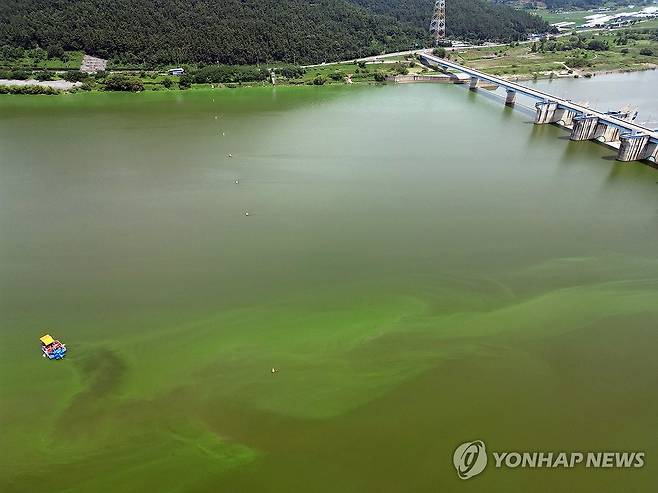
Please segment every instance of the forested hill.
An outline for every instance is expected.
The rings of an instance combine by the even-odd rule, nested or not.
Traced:
[[[205,63],[248,64],[274,60],[296,63],[310,63],[358,57],[428,45],[427,29],[434,0],[92,0],[0,0],[0,45],[78,50],[126,63],[162,64],[192,62]],[[540,21],[522,12],[486,3],[482,0],[451,0],[448,4],[448,33],[454,36],[468,36],[472,39],[512,40],[547,26]]]
[[[28,46],[36,44],[43,47],[60,44],[64,49],[81,50],[106,58],[119,58],[128,63],[176,63],[189,62],[245,64],[268,60],[299,62],[316,62],[367,55],[384,50],[405,49],[423,41],[425,30],[401,23],[390,17],[376,15],[344,0],[187,0],[0,0],[0,44]]]
[[[507,41],[523,39],[527,34],[545,32],[549,27],[547,23],[537,16],[528,13],[505,5],[495,5],[487,0],[446,0],[446,29],[448,37],[472,40],[490,40]],[[385,15],[390,15],[401,21],[423,28],[428,28],[434,5],[434,0],[350,0],[354,3],[362,6],[373,12]]]

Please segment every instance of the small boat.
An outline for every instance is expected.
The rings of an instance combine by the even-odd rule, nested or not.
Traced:
[[[63,358],[66,355],[67,347],[58,340],[56,340],[51,336],[47,334],[40,338],[41,344],[41,348],[43,353],[43,357],[47,357],[49,359],[53,359],[58,360]]]

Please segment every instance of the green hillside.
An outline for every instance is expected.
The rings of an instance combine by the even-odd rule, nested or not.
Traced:
[[[81,51],[125,64],[157,65],[175,63],[197,63],[252,64],[267,61],[280,61],[294,63],[312,63],[371,55],[428,45],[427,28],[433,4],[432,0],[120,0],[110,2],[99,0],[3,0],[0,4],[0,46],[31,48],[39,47],[53,51]],[[502,6],[494,6],[481,0],[453,0],[448,6],[448,31],[450,35],[475,39],[513,40],[546,27],[544,22],[525,13]]]

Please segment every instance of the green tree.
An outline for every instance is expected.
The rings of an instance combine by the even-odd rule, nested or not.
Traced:
[[[32,74],[30,73],[32,72],[22,69],[18,69],[20,70],[15,70],[11,72],[11,79],[22,80],[26,80],[30,78]]]
[[[36,80],[43,81],[50,81],[54,79],[53,74],[52,72],[48,71],[40,71],[42,72],[37,72],[34,76]]]
[[[164,87],[168,89],[172,87],[173,86],[173,82],[171,78],[169,77],[165,77],[162,82],[162,84]]]
[[[589,41],[587,45],[587,49],[595,51],[605,51],[609,49],[608,43],[605,41],[598,39],[593,39]]]
[[[193,80],[193,77],[189,74],[183,74],[179,79],[179,88],[183,90],[185,90],[191,88]]]
[[[78,50],[112,60],[119,65],[149,67],[180,63],[247,65],[271,60],[307,64],[339,59],[357,59],[387,51],[398,51],[423,46],[427,41],[427,24],[432,14],[433,2],[426,0],[325,0],[319,1],[285,0],[226,0],[222,1],[134,0],[117,3],[97,0],[4,0],[0,9],[0,46],[20,47],[32,52],[35,46],[61,47],[65,50]],[[485,0],[452,0],[447,4],[448,36],[474,41],[493,40],[509,43],[525,39],[529,33],[543,33],[550,29],[545,21],[526,12]]]
[[[71,71],[67,71],[63,76],[64,80],[71,82],[79,82],[85,80],[88,76],[84,73],[83,73],[78,70],[73,70]]]
[[[60,59],[64,56],[65,52],[63,48],[60,44],[54,44],[56,45],[52,45],[47,48],[47,55],[48,59]]]
[[[441,58],[445,58],[446,54],[446,49],[442,47],[435,47],[432,51],[433,55],[437,56]]]
[[[394,69],[397,74],[402,75],[407,75],[408,73],[408,68],[404,65],[401,63],[399,62],[394,65]]]
[[[339,81],[343,79],[344,77],[344,75],[339,71],[334,71],[334,72],[330,74],[330,78],[335,81]]]
[[[105,80],[105,90],[110,91],[123,91],[138,92],[144,90],[144,86],[142,82],[139,78],[129,76],[125,74],[115,74],[108,76]]]
[[[276,68],[276,73],[279,75],[288,79],[292,79],[301,77],[305,71],[302,67],[295,65],[284,65]]]

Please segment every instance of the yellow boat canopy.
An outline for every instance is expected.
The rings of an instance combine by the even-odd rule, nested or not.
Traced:
[[[54,341],[53,337],[47,334],[40,338],[40,341],[45,345],[49,345],[53,343]]]

